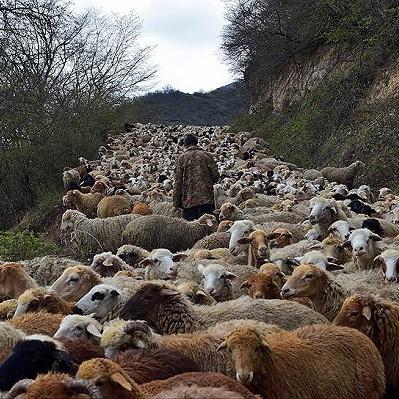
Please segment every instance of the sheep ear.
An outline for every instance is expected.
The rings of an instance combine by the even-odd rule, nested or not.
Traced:
[[[249,238],[245,237],[241,238],[237,241],[240,244],[250,244],[251,242],[251,240]]]
[[[185,254],[180,254],[182,253],[173,255],[172,260],[175,262],[179,262],[187,258],[189,256]]]
[[[107,267],[113,266],[113,262],[112,261],[110,258],[106,258],[103,263],[104,266],[109,266]]]
[[[339,265],[337,264],[332,262],[328,262],[326,268],[327,271],[342,270],[345,268],[341,265]]]
[[[197,269],[200,273],[203,273],[205,269],[205,268],[202,264],[198,264]]]
[[[267,235],[267,239],[270,240],[275,239],[281,235],[278,233],[271,233]]]
[[[111,374],[111,380],[118,384],[125,389],[129,391],[132,391],[132,387],[128,380],[120,373],[118,372]]]
[[[224,341],[217,347],[216,351],[219,351],[227,348],[227,343],[228,342]]]
[[[208,227],[213,227],[213,221],[211,219],[207,219],[206,224]]]
[[[245,281],[240,285],[240,289],[249,288],[249,284],[247,280]]]
[[[139,264],[140,267],[148,267],[152,265],[153,263],[153,261],[149,258],[145,258],[147,259],[143,259]]]
[[[228,271],[226,271],[225,274],[225,278],[229,279],[230,280],[234,280],[238,278],[239,277],[235,274]]]
[[[371,318],[371,310],[370,306],[366,306],[362,308],[362,313],[365,318],[369,321]]]
[[[374,233],[372,233],[370,237],[373,241],[381,241],[382,239],[380,236]]]
[[[120,295],[120,293],[116,290],[111,290],[110,293],[111,298],[114,298]]]
[[[194,293],[198,296],[203,297],[207,297],[207,294],[202,290],[198,290]]]
[[[101,334],[97,328],[94,324],[89,324],[87,327],[87,332],[88,332],[94,336],[101,338]]]

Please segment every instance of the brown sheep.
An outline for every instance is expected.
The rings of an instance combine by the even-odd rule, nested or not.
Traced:
[[[84,338],[75,338],[71,339],[63,337],[58,339],[70,355],[73,362],[78,366],[85,361],[94,358],[101,358],[105,357],[103,348],[99,345],[95,343],[91,340]]]
[[[74,303],[68,302],[61,298],[57,293],[53,292],[48,292],[43,288],[35,288],[27,290],[22,294],[18,298],[17,306],[14,317],[29,312],[36,312],[40,310],[43,310],[49,313],[63,314],[66,315],[73,313],[74,307]]]
[[[334,321],[336,325],[354,328],[360,331],[369,337],[378,349],[383,359],[387,381],[388,390],[392,390],[392,397],[398,397],[399,391],[399,306],[395,303],[390,302],[372,295],[359,294],[355,294],[345,300],[341,310]]]
[[[96,217],[97,213],[97,207],[99,203],[103,197],[101,194],[97,193],[94,194],[90,193],[84,194],[77,190],[67,191],[66,198],[68,203],[75,207],[79,211],[85,214],[87,217],[92,218]]]
[[[150,215],[153,213],[151,209],[146,203],[140,202],[136,202],[133,207],[132,214],[136,214],[143,215],[143,216]]]
[[[240,289],[247,288],[249,292],[249,296],[254,299],[261,299],[259,298],[268,299],[276,299],[280,298],[280,292],[281,288],[274,280],[272,274],[258,273],[249,278],[241,284]]]
[[[157,348],[159,349],[141,350],[128,350],[120,353],[115,357],[114,362],[118,364],[137,384],[142,384],[156,380],[162,380],[187,372],[195,372],[199,371],[198,366],[189,358],[176,350],[165,348]]]
[[[243,397],[240,393],[231,391],[227,388],[223,387],[199,387],[195,385],[190,386],[180,385],[169,390],[163,391],[156,395],[151,398],[154,399],[198,399],[211,398],[226,399],[243,399]]]
[[[23,399],[41,399],[45,398],[68,399],[81,399],[86,398],[101,399],[101,396],[97,387],[85,381],[79,381],[66,374],[52,373],[40,375],[34,380],[26,379],[18,381],[6,396],[8,399],[12,399],[23,395]]]
[[[65,315],[59,314],[53,314],[41,311],[39,312],[23,314],[21,316],[15,317],[8,321],[9,324],[22,331],[27,335],[38,334],[43,334],[52,337],[58,329]]]
[[[12,318],[14,314],[18,304],[18,301],[15,299],[9,299],[11,300],[7,300],[0,303],[0,320],[2,321],[7,320]]]
[[[233,222],[229,220],[225,220],[220,222],[218,228],[216,232],[218,233],[227,232],[233,224]]]
[[[328,325],[306,326],[290,332],[286,331],[269,335],[265,335],[253,328],[239,328],[232,332],[218,348],[218,350],[229,349],[235,366],[237,380],[245,384],[250,384],[253,389],[264,397],[270,399],[288,398],[293,399],[313,398],[324,399],[338,398],[343,399],[378,399],[382,397],[385,389],[384,368],[381,357],[377,349],[365,335],[353,329]]]
[[[125,197],[118,195],[114,195],[102,198],[97,207],[97,217],[102,218],[113,217],[131,213],[131,208],[129,203]]]
[[[303,297],[309,298],[312,302],[316,311],[322,314],[331,321],[335,318],[348,294],[348,292],[331,278],[329,274],[315,265],[305,264],[297,267],[294,271],[292,275],[284,285],[281,291],[282,295],[285,299]]]
[[[293,235],[288,229],[282,228],[275,228],[268,236],[268,237],[270,248],[282,248],[288,245],[294,244],[293,243]]]
[[[36,283],[29,275],[22,264],[18,263],[5,263],[0,266],[0,293],[7,297],[16,299],[27,289],[38,287]]]
[[[70,267],[64,270],[63,274],[56,280],[50,288],[48,292],[55,292],[65,300],[72,302],[76,302],[88,292],[96,285],[102,282],[100,275],[93,271],[90,267],[84,266],[73,266],[75,267]]]
[[[100,195],[105,196],[107,192],[107,191],[110,187],[105,181],[99,180],[95,182],[95,184],[91,187],[91,191],[89,191],[93,194],[97,193],[98,194],[102,194]]]
[[[238,240],[238,244],[249,244],[248,255],[248,266],[259,267],[269,260],[270,254],[270,249],[268,245],[268,236],[266,232],[262,230],[254,230],[247,237],[243,237]]]

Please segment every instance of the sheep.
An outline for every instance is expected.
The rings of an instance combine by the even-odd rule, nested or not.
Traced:
[[[231,227],[230,226],[229,232],[231,235],[229,242],[229,250],[233,256],[238,256],[241,252],[245,252],[248,248],[248,243],[239,243],[239,239],[246,237],[253,231],[255,226],[253,222],[249,220],[241,220],[239,221],[235,221]]]
[[[97,217],[102,218],[113,217],[128,214],[132,211],[129,203],[123,196],[117,195],[113,195],[111,196],[102,198],[99,202],[97,206]]]
[[[282,287],[281,292],[283,298],[287,299],[297,297],[308,297],[312,302],[316,310],[325,316],[328,320],[332,321],[338,313],[344,301],[348,294],[348,292],[331,278],[326,272],[317,266],[306,264],[297,267],[294,271],[292,275]]]
[[[185,281],[177,285],[177,289],[188,299],[194,304],[203,305],[213,305],[218,302],[209,294],[208,294],[203,290],[200,287],[196,282],[192,281]]]
[[[27,289],[34,288],[38,286],[34,279],[32,279],[26,271],[23,265],[19,263],[5,263],[0,266],[0,293],[7,297],[12,299],[16,299]]]
[[[371,218],[369,219],[365,219],[362,223],[361,228],[364,229],[368,229],[372,232],[382,237],[384,236],[384,231],[382,227],[380,222],[376,219]],[[349,237],[346,238],[346,239],[347,240]]]
[[[385,300],[373,295],[360,294],[356,294],[346,299],[339,313],[335,319],[334,324],[353,328],[358,330],[370,338],[378,349],[384,362],[388,393],[392,388],[391,397],[397,397],[399,393],[399,349],[398,345],[399,339],[399,305]]]
[[[240,287],[242,289],[247,288],[249,292],[249,296],[254,299],[277,299],[281,297],[280,294],[281,287],[274,281],[272,274],[257,273],[242,283]]]
[[[6,300],[0,303],[0,320],[4,320],[11,319],[13,316],[17,307],[18,303],[19,302],[15,299],[9,299],[11,300]]]
[[[115,275],[118,271],[125,270],[130,271],[134,273],[136,271],[122,260],[118,255],[114,255],[110,252],[102,252],[104,253],[94,255],[93,261],[91,265],[91,268],[102,277],[111,277]]]
[[[5,397],[5,399],[13,399],[22,394],[25,399],[41,399],[46,398],[69,399],[74,399],[84,397],[89,397],[93,399],[102,399],[98,388],[86,381],[72,379],[69,375],[60,373],[49,373],[44,375],[39,375],[35,380],[29,379],[24,379],[17,382]]]
[[[314,245],[311,249],[319,249],[325,255],[324,259],[328,261],[325,265],[326,267],[333,266],[330,262],[340,265],[348,263],[352,260],[352,252],[349,246],[345,245],[343,241],[334,237],[328,236],[319,244]],[[315,263],[313,262],[309,262],[305,259],[304,261],[302,258],[301,263]],[[330,271],[334,269],[329,268]],[[337,267],[336,270],[340,270]]]
[[[75,260],[54,255],[47,255],[42,257],[37,257],[33,259],[29,260],[21,261],[29,275],[34,277],[35,282],[40,286],[47,286],[52,284],[62,273],[68,267],[81,265],[81,262]]]
[[[325,271],[342,270],[344,266],[337,265],[335,262],[338,260],[336,258],[327,256],[323,253],[319,251],[313,250],[312,251],[305,253],[303,256],[295,258],[296,261],[300,262],[300,264],[309,264],[314,265],[320,268]]]
[[[136,220],[128,224],[123,233],[123,240],[124,244],[131,244],[139,246],[150,251],[157,248],[166,248],[173,252],[189,249],[199,240],[205,236],[215,231],[217,227],[217,222],[215,217],[211,215],[205,214],[197,220],[193,222],[188,222],[184,220],[158,215],[143,216]]]
[[[315,228],[319,234],[321,239],[327,238],[328,229],[331,225],[333,223],[339,220],[347,221],[347,216],[336,202],[335,200],[331,199],[327,199],[323,197],[314,197],[310,202],[310,209],[309,220],[311,224],[315,226]]]
[[[74,308],[74,313],[84,315],[88,315],[93,314],[97,319],[102,320],[106,319],[114,309],[117,304],[121,299],[121,292],[113,286],[106,284],[99,284],[95,286],[77,302]]]
[[[256,229],[249,234],[248,237],[244,237],[240,238],[237,242],[239,244],[249,244],[248,259],[248,266],[260,267],[264,263],[268,261],[270,256],[270,249],[268,243],[268,235],[262,230]]]
[[[103,348],[97,343],[85,338],[67,338],[63,337],[56,340],[61,343],[70,356],[74,364],[78,367],[82,363],[87,360],[94,358],[104,358],[105,356]]]
[[[100,275],[87,266],[78,266],[67,268],[63,273],[53,284],[49,289],[49,292],[55,292],[59,295],[66,301],[75,302],[79,300],[84,295],[94,286],[102,282]]]
[[[288,229],[282,228],[275,228],[268,236],[269,244],[270,248],[282,248],[288,245],[294,244],[293,243],[293,235]]]
[[[223,266],[216,264],[211,264],[204,267],[202,264],[198,265],[198,270],[202,275],[202,283],[203,287],[207,293],[211,295],[217,302],[221,302],[226,301],[233,299],[233,293],[232,280],[237,279],[238,276],[226,270]]]
[[[12,349],[16,343],[23,339],[26,335],[25,333],[6,322],[0,322],[0,364],[4,362],[4,361],[11,353]]]
[[[73,315],[67,315],[62,321],[60,325],[58,330],[55,332],[54,337],[56,339],[64,337],[72,339],[77,338],[84,338],[92,341],[95,343],[100,342],[102,327],[101,323],[100,323],[91,316]]]
[[[236,372],[236,379],[243,384],[250,384],[253,389],[267,399],[296,398],[300,399],[310,397],[315,398],[376,399],[381,398],[385,390],[384,368],[381,357],[373,343],[363,334],[353,329],[328,325],[315,325],[300,328],[294,331],[285,331],[269,335],[265,335],[255,329],[247,328],[240,328],[233,332],[219,345],[218,350],[230,349]]]
[[[6,322],[28,335],[31,334],[44,334],[52,337],[59,327],[64,315],[60,314],[56,314],[50,313],[43,311],[37,312],[32,312],[20,315],[11,319]]]
[[[153,396],[153,399],[173,399],[177,398],[186,399],[200,399],[207,398],[230,399],[243,399],[243,397],[240,393],[232,391],[225,387],[199,387],[195,385],[189,386],[180,385],[169,390],[163,391],[157,395]]]
[[[142,217],[135,215],[125,215],[102,219],[103,218],[89,219],[81,212],[72,210],[68,210],[62,215],[61,230],[61,239],[64,244],[70,242],[76,245],[77,249],[86,254],[95,254],[104,251],[116,251],[122,244],[122,233],[126,226],[136,217]]]
[[[152,214],[162,216],[173,218],[179,218],[183,215],[181,210],[174,207],[172,202],[169,202],[165,201],[163,202],[151,202],[149,205],[151,209],[152,213]]]
[[[13,349],[12,353],[0,367],[0,391],[8,391],[16,382],[25,378],[34,379],[40,373],[45,373],[51,371],[63,372],[73,374],[74,372],[72,362],[70,357],[61,344],[47,336],[35,335],[26,337],[17,343]]]
[[[138,267],[141,261],[150,256],[150,252],[142,248],[134,246],[135,245],[122,245],[117,251],[116,255],[125,262],[129,265],[135,268]]]
[[[374,259],[373,264],[379,266],[383,272],[384,277],[386,281],[391,282],[398,282],[399,262],[399,250],[395,249],[388,249],[383,252]]]
[[[244,317],[276,324],[283,328],[292,329],[304,323],[308,324],[325,322],[324,317],[305,307],[288,301],[276,300],[253,300],[247,296],[238,299],[217,304],[211,307],[197,306],[193,305],[186,299],[171,285],[164,283],[149,283],[141,286],[125,305],[120,314],[121,319],[146,319],[152,327],[160,333],[175,333],[190,332],[211,326],[218,322]]]
[[[195,372],[200,371],[198,367],[193,360],[180,352],[181,351],[163,347],[156,349],[142,350],[137,351],[129,350],[121,352],[112,360],[117,364],[138,384],[142,384],[156,380],[162,380],[187,372]]]
[[[132,214],[136,214],[143,215],[143,216],[150,215],[153,213],[151,209],[146,203],[140,202],[135,202],[133,206],[132,213]]]
[[[177,266],[175,262],[179,262],[187,258],[187,254],[174,254],[167,249],[160,248],[152,251],[148,257],[142,261],[139,265],[146,268],[145,277],[147,280],[152,279],[171,279],[175,278],[178,272]]]
[[[90,193],[84,194],[77,190],[67,191],[66,197],[67,201],[74,206],[77,210],[81,212],[90,218],[94,218],[97,214],[97,207],[99,203],[103,197],[100,193]]]
[[[62,314],[67,315],[73,313],[74,307],[74,303],[67,302],[63,299],[57,294],[53,292],[49,293],[43,288],[35,288],[27,290],[19,296],[17,303],[17,307],[15,311],[14,316],[15,317],[28,312],[35,312],[40,310],[44,310],[50,313]]]
[[[339,184],[345,184],[347,187],[352,188],[355,179],[360,169],[365,164],[361,161],[357,161],[346,167],[341,168],[331,167],[326,167],[320,170],[320,171],[324,178],[331,182],[336,182]]]
[[[192,249],[205,249],[210,250],[220,248],[228,248],[230,240],[231,234],[228,232],[216,232],[208,235],[199,240],[193,245]]]
[[[358,269],[360,270],[371,269],[373,261],[376,256],[376,241],[382,241],[381,237],[367,229],[357,229],[352,231],[346,245],[351,244],[353,251],[354,262]]]
[[[229,263],[233,264],[238,262],[242,259],[236,257],[232,255],[228,249],[229,248],[217,248],[212,250],[200,249],[195,251],[191,251],[193,254],[192,258],[195,260],[200,260],[204,259],[211,260],[220,260]]]
[[[68,185],[68,184],[73,183],[79,184],[80,182],[80,175],[78,171],[74,169],[70,169],[63,172],[63,180],[64,188],[66,189]]]
[[[351,228],[348,222],[343,220],[339,220],[329,225],[331,226],[327,229],[327,233],[328,233],[330,237],[332,237],[345,241],[350,238],[349,237],[351,232]]]

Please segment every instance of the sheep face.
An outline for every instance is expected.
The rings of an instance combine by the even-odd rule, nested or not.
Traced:
[[[261,230],[256,230],[251,232],[248,237],[244,237],[238,240],[238,244],[242,245],[249,244],[252,253],[255,258],[255,263],[259,266],[267,261],[270,255],[270,249],[269,249],[267,236],[265,232]]]
[[[252,382],[254,375],[258,373],[262,366],[262,362],[264,355],[268,355],[270,352],[270,348],[265,339],[255,331],[248,328],[241,328],[230,334],[219,346],[217,351],[227,349],[230,351],[232,360],[236,373],[236,380],[243,384],[248,384]]]
[[[198,284],[189,280],[178,285],[177,288],[182,294],[194,304],[205,305],[212,305],[216,303],[216,300],[210,295],[200,288]]]
[[[236,221],[228,231],[231,233],[229,244],[229,250],[232,255],[237,256],[242,252],[246,252],[248,248],[249,244],[247,243],[239,243],[239,240],[243,238],[248,237],[253,230],[254,226],[253,222],[249,220],[244,220],[242,221]]]
[[[123,270],[130,267],[119,257],[114,255],[110,252],[103,252],[105,253],[95,255],[92,262],[91,267],[95,272],[99,274],[103,277],[111,277],[115,275],[118,271]]]
[[[282,248],[293,243],[292,237],[293,239],[293,237],[292,233],[288,230],[283,228],[278,228],[268,235],[269,244],[270,248]]]
[[[329,233],[331,237],[334,237],[343,240],[348,240],[352,229],[350,227],[348,222],[346,221],[336,221],[328,228],[327,233]]]
[[[355,294],[345,300],[340,311],[334,321],[335,325],[354,328],[360,331],[370,337],[371,333],[372,319],[374,309],[372,297],[358,294]]]
[[[370,256],[374,256],[375,248],[375,241],[381,241],[381,237],[367,229],[357,229],[352,232],[349,238],[349,241],[352,247],[353,251],[353,255],[356,257]]]
[[[149,275],[155,274],[157,279],[171,279],[175,278],[178,272],[178,268],[176,263],[187,258],[187,255],[183,254],[174,254],[166,249],[159,249],[153,251],[150,256],[139,263],[140,267],[146,267]],[[152,275],[151,278],[155,278]]]
[[[282,287],[281,292],[283,298],[287,299],[297,297],[312,297],[316,295],[319,291],[320,280],[323,272],[321,269],[316,266],[312,265],[302,265],[297,267],[294,271],[292,275],[288,280]]]
[[[198,270],[202,275],[202,284],[206,292],[214,297],[219,297],[226,283],[231,281],[237,279],[238,276],[226,270],[223,266],[217,265],[209,265],[205,267],[202,264],[198,265]]]
[[[113,309],[120,300],[120,293],[115,287],[105,284],[100,284],[95,286],[75,304],[75,313],[83,315],[95,314],[94,315],[96,318],[101,319],[105,318]]]
[[[49,290],[57,293],[64,299],[72,302],[77,301],[93,287],[101,282],[101,277],[90,268],[85,266],[79,266],[77,267],[72,267],[65,269],[63,273],[52,285]]]
[[[399,270],[399,250],[385,250],[381,255],[377,256],[374,260],[374,264],[379,267],[380,267],[383,273],[385,280],[389,282],[398,282]]]
[[[271,274],[267,275],[263,273],[258,273],[242,283],[240,287],[241,289],[246,288],[248,289],[249,296],[254,299],[276,299],[280,298],[280,288],[273,279],[273,277]]]
[[[83,338],[91,340],[95,342],[99,342],[101,337],[102,325],[97,321],[93,318],[88,316],[72,315],[67,315],[62,321],[58,330],[54,335],[55,339],[64,338],[74,339],[77,338]]]
[[[337,214],[337,210],[334,203],[332,201],[321,198],[313,198],[310,203],[310,209],[309,220],[311,224],[316,224],[318,223],[325,224],[329,223],[332,219],[333,215]]]
[[[216,231],[218,226],[218,222],[215,216],[208,214],[203,214],[197,221],[198,223],[202,225],[207,226],[209,232],[214,232]]]
[[[237,217],[239,215],[242,213],[236,206],[231,203],[224,203],[220,208],[219,219],[220,221],[229,220],[234,221]]]

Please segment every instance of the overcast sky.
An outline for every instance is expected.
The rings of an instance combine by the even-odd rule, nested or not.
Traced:
[[[224,4],[222,0],[74,0],[75,6],[78,11],[91,7],[102,9],[105,13],[114,12],[122,14],[134,9],[143,21],[143,44],[157,45],[153,53],[153,62],[159,66],[157,90],[171,84],[173,88],[190,93],[201,90],[208,91],[232,82],[234,78],[222,61],[222,55],[219,49],[221,32],[223,23]]]

